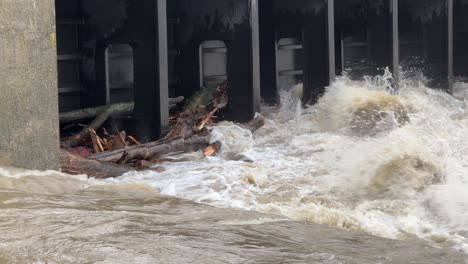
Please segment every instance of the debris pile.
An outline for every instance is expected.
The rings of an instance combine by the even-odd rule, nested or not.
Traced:
[[[159,163],[169,161],[176,162],[180,160],[164,159],[160,157],[167,154],[202,150],[204,157],[214,155],[222,146],[221,141],[210,144],[210,135],[208,127],[214,126],[220,121],[217,115],[221,109],[225,108],[229,102],[228,93],[230,84],[226,81],[216,86],[203,88],[186,101],[183,97],[171,98],[169,104],[173,110],[182,103],[181,111],[171,111],[170,131],[160,140],[142,144],[134,137],[123,131],[117,131],[113,134],[108,132],[102,125],[114,114],[132,114],[134,103],[123,103],[94,108],[80,110],[61,114],[60,119],[62,124],[74,122],[86,119],[95,118],[89,125],[83,126],[77,133],[62,139],[61,163],[62,171],[69,174],[84,174],[97,178],[117,177],[131,170],[153,169],[160,172],[164,168],[155,166]],[[263,117],[258,116],[253,120],[241,126],[253,132],[265,124]]]

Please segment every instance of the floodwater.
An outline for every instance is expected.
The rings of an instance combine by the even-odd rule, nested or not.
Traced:
[[[71,177],[55,172],[37,172],[0,169],[0,263],[468,263],[468,143],[468,108],[465,102],[438,91],[427,89],[421,80],[405,80],[399,92],[391,90],[389,73],[359,82],[340,77],[317,104],[303,109],[290,92],[282,92],[282,108],[263,108],[267,124],[253,135],[227,122],[212,130],[212,141],[220,140],[225,144],[217,157],[203,158],[200,153],[178,154],[183,161],[163,163],[164,172],[133,172],[119,178],[99,181],[82,177]]]

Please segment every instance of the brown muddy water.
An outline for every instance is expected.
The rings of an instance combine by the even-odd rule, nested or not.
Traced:
[[[422,241],[404,242],[379,238],[360,233],[345,231],[316,224],[289,220],[284,217],[232,209],[222,209],[162,195],[144,185],[132,184],[101,185],[83,180],[73,180],[60,176],[24,176],[18,179],[1,177],[0,204],[0,263],[7,263],[465,263],[465,255],[448,250],[434,249]]]
[[[184,162],[160,164],[167,170],[159,174],[153,171],[128,173],[117,179],[98,180],[62,175],[57,172],[42,172],[0,169],[0,263],[468,263],[468,118],[468,107],[464,101],[425,87],[421,80],[405,80],[399,93],[389,91],[389,73],[360,82],[352,81],[344,77],[337,80],[316,105],[304,109],[290,91],[282,92],[282,108],[264,108],[267,125],[253,134],[227,122],[211,130],[212,141],[220,140],[224,144],[218,156],[205,158],[199,153],[177,154]]]

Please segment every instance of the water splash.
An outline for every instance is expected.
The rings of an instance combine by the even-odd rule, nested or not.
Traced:
[[[304,84],[300,83],[286,89],[281,89],[279,93],[281,107],[277,117],[278,120],[285,122],[294,119],[299,124],[302,113],[302,99],[304,91],[303,90],[303,85]]]
[[[451,246],[468,252],[468,197],[464,190],[468,188],[467,170],[468,140],[468,116],[464,103],[440,91],[428,89],[423,80],[403,79],[399,91],[395,90],[392,76],[387,69],[382,76],[367,77],[362,81],[353,81],[345,76],[339,78],[329,87],[316,105],[303,110],[300,101],[289,92],[280,92],[281,106],[278,110],[270,108],[263,114],[268,118],[266,125],[255,134],[252,141],[243,138],[240,142],[250,142],[248,153],[255,163],[247,163],[228,159],[223,155],[202,160],[176,164],[163,164],[168,170],[159,175],[148,172],[121,178],[124,180],[139,180],[161,190],[170,190],[172,195],[217,206],[238,208],[282,215],[296,219],[310,221],[394,239],[422,238],[440,246]],[[232,133],[228,129],[217,133]]]

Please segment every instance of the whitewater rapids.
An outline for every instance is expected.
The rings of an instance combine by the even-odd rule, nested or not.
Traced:
[[[329,87],[317,104],[302,110],[296,99],[283,91],[281,98],[283,105],[280,109],[266,108],[263,113],[267,118],[267,125],[253,135],[234,126],[228,125],[213,129],[212,135],[226,143],[220,156],[202,159],[199,152],[182,156],[194,161],[161,164],[168,170],[160,174],[150,172],[129,174],[118,180],[125,182],[142,182],[159,190],[164,194],[220,207],[235,208],[285,216],[298,220],[303,220],[366,233],[387,238],[403,240],[424,239],[439,247],[450,247],[468,253],[468,108],[464,102],[445,93],[427,88],[422,81],[404,80],[398,92],[393,89],[389,72],[382,76],[367,78],[363,81],[353,81],[346,77],[339,78]],[[352,122],[353,116],[366,102],[373,106],[383,105],[383,109],[371,109],[379,113],[373,127],[369,127],[368,120],[357,120],[357,126],[363,125],[366,131],[352,129],[356,124]],[[230,158],[236,154],[242,154],[254,162],[235,161]],[[404,110],[405,122],[399,120]],[[370,129],[376,129],[371,133],[365,133]],[[387,107],[397,104],[397,108]]]

